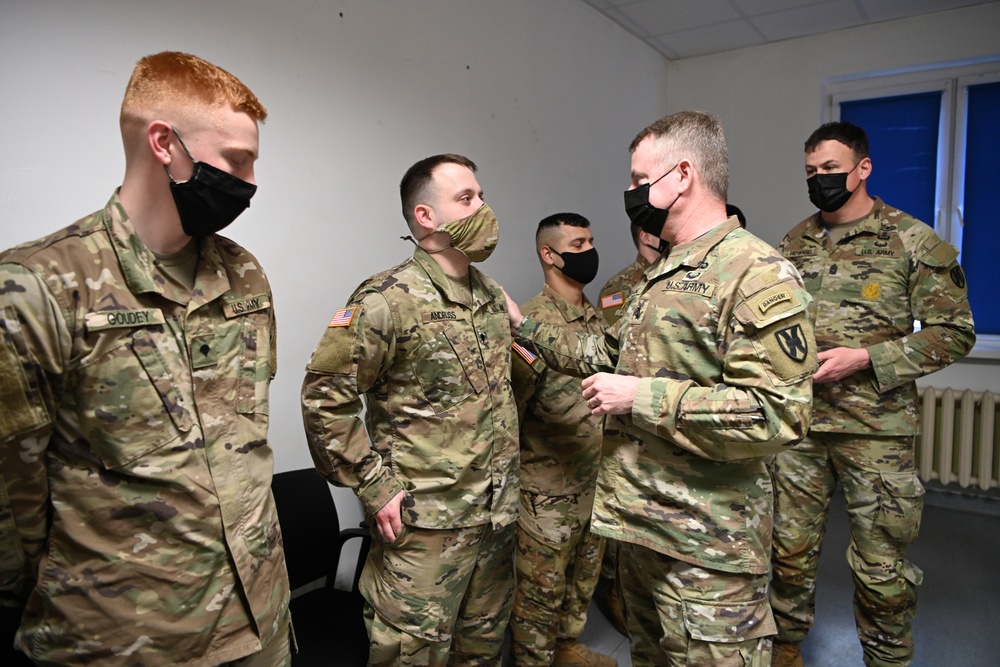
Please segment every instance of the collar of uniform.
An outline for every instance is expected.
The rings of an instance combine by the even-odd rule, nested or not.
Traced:
[[[190,300],[195,307],[212,300],[229,290],[230,285],[223,267],[222,259],[214,235],[200,240],[200,253],[194,288],[191,293],[176,295],[170,292],[154,279],[155,267],[155,256],[140,240],[120,201],[118,188],[103,211],[103,222],[112,242],[127,286],[135,294],[154,292],[182,303]]]
[[[637,253],[637,256],[635,264],[644,271],[646,269],[651,265],[651,262],[646,259],[641,253]]]
[[[583,297],[583,307],[579,308],[569,302],[561,295],[547,284],[543,285],[543,294],[550,299],[567,323],[580,319],[590,319],[598,317],[597,313],[585,295]]]
[[[130,291],[136,294],[162,291],[153,279],[153,268],[154,256],[145,246],[139,238],[121,203],[117,188],[102,213],[103,223],[109,235],[126,283]]]
[[[424,270],[435,287],[450,301],[470,308],[475,307],[476,309],[493,300],[494,296],[484,287],[480,279],[478,270],[470,265],[469,270],[469,275],[473,304],[466,303],[465,295],[458,292],[453,286],[451,281],[437,262],[422,248],[418,246],[414,252],[413,258]]]
[[[884,216],[883,210],[885,205],[880,198],[876,197],[872,209],[867,216],[859,220],[846,234],[844,239],[866,233],[879,234]],[[823,220],[819,211],[809,221],[804,234],[821,245],[828,226]]]
[[[670,273],[681,266],[696,268],[702,263],[711,249],[725,238],[731,232],[740,228],[737,217],[733,216],[697,238],[684,244],[670,247],[669,252],[665,254],[646,271],[647,279],[652,280]]]

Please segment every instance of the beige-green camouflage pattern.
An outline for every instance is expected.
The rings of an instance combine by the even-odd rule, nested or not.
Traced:
[[[603,337],[574,335],[526,318],[518,334],[534,343],[549,365],[581,375],[602,371],[641,377],[631,414],[607,417],[592,531],[603,536],[638,544],[705,568],[730,572],[763,574],[769,570],[772,505],[771,481],[763,458],[802,439],[809,425],[811,376],[816,367],[813,334],[805,313],[809,298],[794,267],[763,242],[741,228],[733,217],[694,241],[674,247],[646,272],[646,278],[627,300],[622,320]]]
[[[637,253],[636,260],[610,278],[600,291],[599,302],[604,318],[609,326],[614,325],[618,322],[624,305],[632,291],[644,279],[644,274],[651,264],[641,253]],[[617,543],[609,538],[606,542],[602,570],[602,576],[608,579],[614,579],[614,573],[617,569]]]
[[[692,666],[707,667],[770,667],[772,642],[775,626],[767,600],[768,574],[724,573],[699,567],[634,544],[622,543],[620,547],[618,579],[630,641],[632,667]]]
[[[511,618],[512,654],[518,667],[547,667],[552,664],[558,640],[577,640],[583,632],[587,618],[587,612],[599,579],[604,540],[589,530],[594,498],[594,489],[585,492],[555,496],[522,490],[520,515],[517,523],[516,590]]]
[[[942,368],[965,356],[976,342],[964,273],[957,261],[958,250],[939,238],[929,226],[876,199],[873,211],[834,247],[818,213],[791,229],[777,249],[796,265],[813,300],[810,310],[819,351],[836,347],[867,348],[873,366],[836,382],[815,384],[812,431],[912,435],[919,431],[916,379]],[[921,329],[914,333],[914,320],[922,323]]]
[[[471,267],[472,302],[451,284],[436,262],[419,247],[411,259],[364,282],[348,300],[349,324],[329,326],[309,362],[302,390],[303,418],[311,454],[319,471],[332,483],[354,489],[369,515],[373,515],[402,489],[406,492],[402,516],[404,523],[427,528],[453,528],[486,524],[500,527],[516,521],[518,502],[518,457],[517,414],[510,383],[511,338],[505,299],[497,283]],[[365,422],[361,424],[362,395],[365,399]]]
[[[581,379],[547,367],[543,358],[536,356],[531,360],[515,350],[512,354],[512,381],[520,419],[520,480],[522,489],[549,495],[565,495],[593,490],[599,466],[604,418],[593,416],[582,397]],[[582,310],[569,302],[546,285],[541,293],[526,303],[521,312],[537,321],[558,326],[564,330],[584,334],[603,335],[605,328],[601,317],[585,297]]]
[[[773,466],[775,493],[774,576],[770,594],[781,641],[800,642],[813,624],[816,566],[820,554],[831,495],[839,478],[849,507],[851,538],[848,560],[854,574],[856,623],[867,665],[908,665],[914,656],[911,629],[920,570],[905,559],[906,547],[916,538],[922,514],[923,489],[914,467],[913,436],[919,429],[915,379],[939,369],[966,355],[975,340],[965,281],[954,247],[942,241],[929,226],[876,199],[872,212],[834,246],[818,214],[803,221],[785,236],[780,249],[800,270],[814,300],[810,310],[820,350],[842,346],[868,349],[873,366],[837,382],[814,384],[815,401],[809,437],[794,448],[777,456]],[[923,323],[920,331],[914,332],[914,319]]]
[[[134,232],[116,193],[105,208],[50,236],[0,254],[0,390],[5,413],[0,423],[0,547],[0,601],[7,606],[26,604],[17,645],[40,664],[117,666],[216,665],[261,651],[287,619],[289,590],[274,502],[270,490],[273,461],[267,438],[269,384],[275,370],[274,320],[269,283],[253,256],[231,241],[217,235],[203,240],[194,291],[169,281]]]
[[[608,325],[615,325],[620,318],[622,309],[631,292],[642,279],[643,275],[651,264],[641,254],[637,254],[636,260],[610,278],[600,291],[599,302],[603,315]]]
[[[512,380],[519,411],[521,435],[521,507],[518,521],[516,565],[517,585],[511,621],[514,660],[521,667],[551,665],[557,639],[577,639],[584,629],[588,608],[598,581],[603,539],[590,533],[590,520],[601,453],[603,418],[593,416],[582,397],[581,380],[548,368],[543,359],[527,350],[512,353]],[[541,293],[525,304],[521,312],[537,320],[583,334],[602,334],[605,328],[601,317],[585,297],[582,309],[572,304],[546,285]]]
[[[414,667],[499,667],[512,601],[514,524],[496,528],[487,524],[450,530],[426,529],[406,525],[393,543],[385,545],[376,533],[360,584],[368,601],[364,611],[370,642],[369,667],[395,667],[399,665]]]
[[[906,547],[916,539],[920,528],[924,490],[915,471],[912,437],[905,437],[815,432],[796,446],[791,456],[780,454],[774,461],[775,502],[774,569],[770,598],[781,642],[802,642],[814,620],[817,568],[832,495],[839,479],[848,503],[851,536],[847,556],[855,581],[854,607],[857,630],[867,665],[909,665],[913,656],[912,623],[916,611],[917,589],[923,577],[920,569],[905,559]]]
[[[371,517],[400,491],[405,491],[402,507],[403,535],[420,534],[418,542],[396,541],[383,547],[378,534],[362,573],[361,590],[367,601],[373,664],[444,664],[451,645],[455,656],[481,656],[451,664],[488,664],[500,649],[513,591],[513,539],[519,499],[517,412],[510,384],[511,340],[506,302],[497,283],[470,267],[468,292],[453,283],[425,251],[418,248],[411,259],[366,281],[351,296],[348,307],[336,313],[308,364],[302,391],[303,418],[310,450],[317,469],[332,483],[353,488]],[[453,574],[452,586],[441,586],[441,578]],[[498,615],[484,621],[482,609]],[[440,541],[441,548],[419,546]],[[361,423],[362,396],[366,413]],[[395,554],[400,560],[382,562]]]

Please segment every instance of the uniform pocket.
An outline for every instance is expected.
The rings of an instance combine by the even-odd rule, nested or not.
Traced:
[[[427,401],[433,405],[435,412],[441,412],[457,404],[483,388],[475,386],[472,381],[477,375],[470,376],[463,361],[463,356],[468,358],[471,353],[467,345],[462,344],[456,331],[449,326],[421,344],[411,365],[416,379]]]
[[[176,384],[176,379],[170,374],[157,346],[157,336],[145,329],[137,329],[123,336],[118,345],[91,363],[80,368],[76,383],[76,397],[83,433],[105,465],[111,469],[128,466],[190,430],[192,426],[192,419]]]
[[[873,525],[902,544],[910,544],[915,540],[919,532],[922,516],[924,488],[915,472],[880,472],[881,485],[878,512]]]
[[[690,637],[694,640],[712,643],[735,643],[772,635],[777,633],[768,599],[764,598],[756,601],[715,603],[704,601],[683,601],[685,627]]]

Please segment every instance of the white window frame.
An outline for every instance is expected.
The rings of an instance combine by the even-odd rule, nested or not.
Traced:
[[[938,156],[935,201],[935,221],[929,221],[940,236],[961,250],[963,226],[967,103],[969,86],[1000,81],[1000,54],[986,57],[892,70],[876,71],[826,79],[822,82],[822,122],[840,120],[840,106],[842,102],[936,91],[942,92],[942,110],[938,136]],[[979,359],[1000,359],[1000,335],[977,335],[977,342],[968,357]]]

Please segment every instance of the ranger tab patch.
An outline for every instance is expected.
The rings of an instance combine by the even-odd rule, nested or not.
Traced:
[[[356,311],[356,307],[352,307],[337,310],[329,323],[327,328],[336,327],[345,327],[349,326]]]

